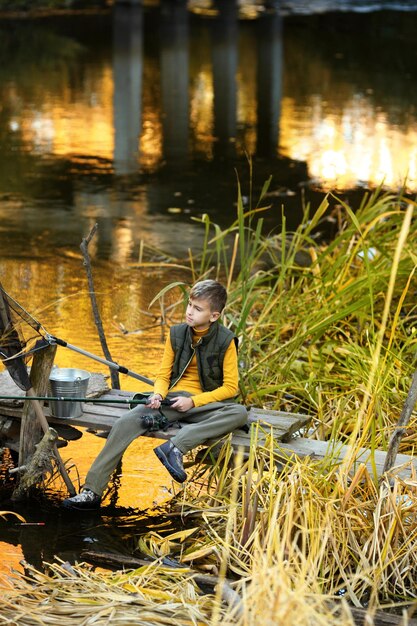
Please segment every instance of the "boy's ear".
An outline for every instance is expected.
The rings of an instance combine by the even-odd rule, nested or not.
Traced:
[[[210,318],[210,322],[215,322],[220,316],[220,312],[214,311],[213,313],[212,311]]]

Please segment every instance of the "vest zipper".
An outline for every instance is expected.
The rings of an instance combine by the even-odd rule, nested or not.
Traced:
[[[169,390],[171,389],[179,382],[183,375],[185,371],[191,362],[195,354],[195,349],[197,345],[201,342],[202,338],[200,337],[197,342],[196,344],[192,344],[191,346],[192,350],[192,353],[188,361],[182,371],[176,379],[177,380],[173,381],[169,388]]]

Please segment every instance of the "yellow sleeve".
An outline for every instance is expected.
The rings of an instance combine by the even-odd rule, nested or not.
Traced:
[[[234,397],[239,392],[238,379],[238,363],[236,346],[234,340],[232,340],[224,356],[223,369],[223,384],[213,391],[205,392],[197,394],[192,397],[194,404],[196,407],[205,405],[212,402],[220,402]]]
[[[153,390],[155,394],[160,394],[163,399],[165,398],[168,393],[174,359],[174,352],[171,344],[169,332],[168,334],[165,345],[160,368],[155,381]]]

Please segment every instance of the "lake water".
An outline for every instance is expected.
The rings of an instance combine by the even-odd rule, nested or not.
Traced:
[[[282,12],[245,11],[239,14],[234,2],[221,2],[222,11],[185,10],[183,3],[162,3],[161,8],[118,7],[112,10],[21,19],[0,18],[0,279],[6,289],[53,334],[94,353],[102,354],[89,303],[87,279],[78,246],[96,222],[99,230],[90,247],[96,290],[113,359],[151,378],[156,372],[163,346],[158,306],[149,313],[148,304],[161,287],[176,278],[172,271],[137,268],[142,240],[154,257],[186,258],[189,247],[198,252],[203,232],[197,220],[205,213],[223,227],[234,221],[238,175],[247,206],[251,206],[248,156],[253,164],[253,204],[265,180],[271,175],[267,229],[278,229],[284,209],[289,230],[298,224],[306,201],[315,208],[329,190],[355,205],[366,189],[382,184],[393,190],[405,183],[411,195],[417,190],[417,49],[415,45],[417,14],[411,3],[354,3],[355,12],[349,12],[347,2],[288,2]],[[8,566],[23,557],[37,564],[58,554],[74,559],[87,542],[102,548],[124,540],[135,523],[129,511],[162,505],[172,496],[172,483],[152,453],[153,441],[137,441],[125,456],[122,480],[110,513],[74,520],[61,512],[54,498],[38,507],[19,507],[29,521],[46,521],[46,527],[19,527],[9,520],[0,526],[0,544]],[[74,459],[82,478],[104,441],[90,434],[62,451],[62,457]],[[98,364],[59,347],[57,365],[100,371]],[[124,389],[139,389],[135,380],[124,377],[121,382]]]

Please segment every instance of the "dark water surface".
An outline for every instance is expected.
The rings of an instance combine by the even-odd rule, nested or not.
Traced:
[[[341,12],[306,15],[267,14],[253,20],[238,20],[232,3],[225,2],[225,13],[209,19],[188,12],[178,3],[164,3],[165,9],[146,10],[119,7],[112,12],[46,17],[30,20],[0,19],[0,244],[2,255],[54,255],[57,249],[76,247],[93,222],[99,222],[98,255],[124,262],[135,258],[141,237],[156,246],[179,254],[195,241],[196,227],[191,218],[206,213],[222,225],[229,224],[235,212],[237,170],[246,197],[249,193],[248,154],[253,160],[254,197],[266,178],[272,175],[270,227],[278,225],[284,206],[290,228],[298,223],[306,196],[316,207],[325,190],[346,191],[382,183],[397,188],[408,175],[408,189],[416,191],[417,84],[416,11]]]
[[[355,3],[356,12],[347,11],[347,3],[287,2],[284,13],[258,12],[239,16],[233,2],[224,2],[220,13],[187,12],[180,3],[162,3],[161,8],[144,9],[121,6],[113,10],[22,19],[0,18],[0,281],[54,335],[101,355],[79,245],[96,222],[99,230],[90,247],[98,298],[113,359],[151,378],[155,376],[163,347],[158,306],[149,313],[148,304],[161,287],[176,278],[172,271],[137,268],[141,242],[177,257],[185,257],[189,248],[200,250],[203,231],[197,220],[205,213],[223,227],[234,220],[238,174],[246,204],[250,207],[248,154],[252,158],[254,202],[265,180],[272,175],[267,229],[278,229],[284,208],[288,230],[298,225],[306,201],[316,208],[326,192],[332,189],[355,206],[365,190],[382,183],[395,190],[407,179],[406,187],[412,195],[417,189],[417,11],[385,10],[389,3]],[[57,554],[73,559],[88,542],[103,548],[131,539],[138,510],[161,505],[172,497],[172,483],[152,453],[155,441],[136,441],[125,458],[120,486],[103,515],[75,519],[59,511],[59,493],[40,506],[21,509],[28,521],[46,521],[46,526],[22,527],[9,520],[0,524],[0,542],[5,564],[15,563],[23,556],[36,564]],[[104,440],[87,434],[61,453],[76,461],[81,480]],[[59,348],[57,365],[100,371],[96,363]],[[121,381],[124,389],[138,389],[137,382],[126,378]],[[397,9],[413,8],[411,3],[397,3]],[[308,14],[314,3],[317,13]]]

